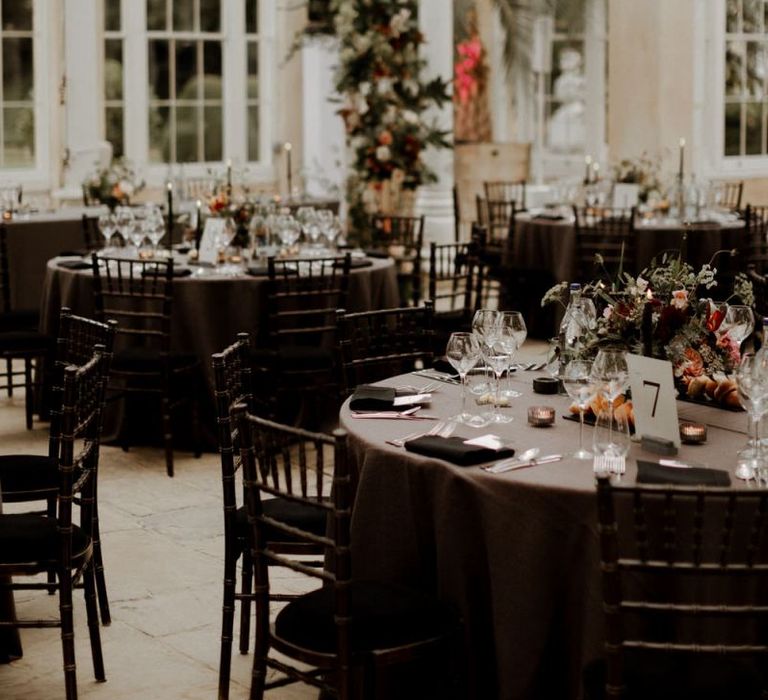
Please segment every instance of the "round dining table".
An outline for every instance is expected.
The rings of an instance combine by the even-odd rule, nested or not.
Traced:
[[[578,445],[579,424],[565,418],[571,401],[565,396],[533,394],[532,379],[540,373],[518,371],[510,381],[521,394],[506,410],[515,420],[478,429],[458,426],[454,435],[471,437],[493,432],[519,452],[536,446],[542,455],[563,454],[563,460],[499,474],[488,473],[478,466],[463,467],[435,458],[421,456],[385,442],[431,428],[435,420],[393,420],[356,417],[345,402],[340,413],[341,425],[348,431],[351,462],[358,485],[352,520],[352,555],[354,577],[382,579],[426,590],[457,607],[465,624],[464,656],[470,697],[480,700],[532,700],[581,697],[581,674],[585,664],[601,656],[604,638],[595,481],[592,462],[569,458]],[[708,440],[705,446],[682,446],[676,459],[734,471],[736,453],[746,442],[747,415],[677,401],[679,418],[708,424]],[[431,404],[420,410],[442,420],[460,412],[460,387],[441,382],[433,392]],[[527,407],[544,404],[557,409],[553,427],[537,428],[527,424]],[[658,462],[658,455],[642,451],[638,442],[631,446],[622,483],[635,483],[637,458]],[[421,386],[430,381],[410,374],[383,383]],[[585,425],[585,442],[591,448],[592,428]],[[744,484],[731,476],[734,488]]]

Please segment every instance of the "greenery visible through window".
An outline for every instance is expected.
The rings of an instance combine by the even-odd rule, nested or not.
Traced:
[[[0,168],[33,167],[35,160],[34,66],[33,0],[0,0],[0,69],[2,76],[0,87],[0,133],[2,140],[0,151]]]
[[[112,145],[114,157],[122,157],[124,153],[124,118],[123,53],[124,49],[121,18],[121,0],[104,0],[103,14],[104,18],[104,97],[105,119],[105,137]]]
[[[147,0],[147,36],[149,75],[149,162],[192,162],[221,161],[223,153],[222,100],[222,59],[223,39],[221,23],[221,0]]]
[[[767,155],[768,92],[766,82],[768,41],[768,0],[726,0],[725,34],[724,108],[724,156],[736,156]]]

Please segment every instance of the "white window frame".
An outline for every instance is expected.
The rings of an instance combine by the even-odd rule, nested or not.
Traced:
[[[694,160],[694,168],[698,167],[705,177],[732,178],[768,176],[768,155],[728,156],[724,154],[725,140],[724,136],[725,94],[726,0],[698,0],[695,7],[694,29],[703,27],[694,37],[694,67],[695,72],[694,89],[694,132],[695,136],[694,159],[698,150],[703,153],[703,158]],[[768,31],[765,36],[768,43]]]
[[[52,26],[50,18],[50,5],[48,0],[33,0],[33,56],[34,63],[33,76],[34,84],[35,154],[34,165],[30,167],[18,167],[0,168],[0,181],[9,184],[20,184],[30,189],[39,190],[49,188],[51,179],[51,141],[50,136],[54,105],[51,96],[55,91],[59,76],[51,62],[50,41],[49,33]]]
[[[231,160],[236,168],[247,168],[246,178],[250,182],[265,182],[275,179],[272,158],[272,108],[275,102],[273,73],[275,69],[274,42],[276,3],[265,0],[259,2],[259,23],[260,119],[260,161],[247,162],[247,134],[245,88],[247,77],[245,26],[245,0],[222,0],[222,67],[224,75],[222,100],[223,136],[223,161]],[[189,177],[205,177],[210,169],[221,168],[221,161],[197,163],[169,164],[149,163],[149,112],[148,63],[145,1],[124,0],[121,4],[121,16],[124,44],[125,155],[151,187],[162,186],[168,179],[182,172]],[[98,40],[104,43],[103,22]],[[103,102],[103,83],[100,87]]]

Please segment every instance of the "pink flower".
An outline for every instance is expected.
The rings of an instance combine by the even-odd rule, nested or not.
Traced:
[[[606,306],[603,311],[602,316],[607,320],[609,320],[613,314],[613,307],[611,306]]]
[[[688,304],[688,291],[684,289],[682,290],[676,290],[672,292],[672,296],[671,305],[679,310],[683,310],[687,308]]]

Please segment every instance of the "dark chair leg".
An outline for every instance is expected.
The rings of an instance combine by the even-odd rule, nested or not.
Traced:
[[[6,358],[6,367],[7,385],[6,389],[8,398],[13,396],[13,377],[12,358]]]
[[[104,626],[109,626],[111,623],[111,616],[104,572],[101,542],[100,541],[100,529],[98,512],[98,508],[95,504],[93,512],[93,553],[92,564],[96,587],[101,621]]]
[[[236,577],[236,570],[237,558],[227,551],[225,555],[225,565],[222,612],[222,626],[220,656],[218,700],[228,700],[231,670],[231,661],[235,607]]]
[[[59,589],[59,608],[61,624],[61,633],[64,671],[66,695],[66,700],[77,700],[76,662],[75,657],[73,611],[72,589],[73,589],[70,571],[58,571],[60,584]]]
[[[93,560],[86,567],[83,572],[86,610],[93,664],[94,671],[94,675],[97,681],[102,682],[106,681],[104,665],[101,645],[99,617],[96,596],[94,572],[92,566]]]
[[[241,654],[247,654],[249,649],[251,600],[253,575],[253,564],[250,551],[247,545],[245,545],[242,557],[241,568],[241,592],[242,596],[240,610],[240,629],[239,650]]]
[[[174,477],[173,450],[173,441],[170,402],[168,396],[164,395],[161,401],[163,437],[167,473],[169,477]]]
[[[250,700],[263,700],[266,680],[267,664],[267,657],[269,650],[269,619],[268,608],[264,609],[269,603],[264,601],[265,591],[263,587],[258,590],[258,598],[256,602],[257,618],[255,622],[256,632],[250,694]],[[266,614],[258,615],[263,609]]]
[[[25,400],[26,418],[26,426],[28,430],[31,430],[33,426],[33,417],[34,391],[32,369],[32,362],[30,358],[25,358],[24,363]]]
[[[49,585],[48,590],[49,595],[54,595],[56,592],[56,569],[50,569],[47,574],[47,581]],[[56,517],[56,498],[54,497],[47,500],[47,509],[46,513],[47,517],[55,519]]]

